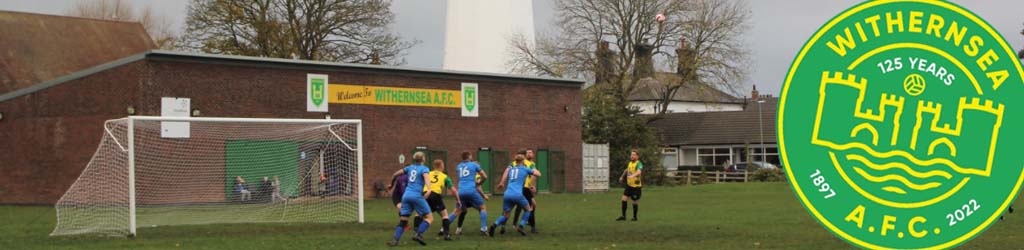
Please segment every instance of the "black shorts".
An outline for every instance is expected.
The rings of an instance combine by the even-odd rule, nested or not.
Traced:
[[[642,187],[631,187],[627,185],[625,188],[623,195],[624,195],[635,201],[640,200],[640,199],[642,195]]]
[[[534,195],[531,189],[527,187],[524,187],[522,191],[523,195],[526,200],[532,204],[533,202]]]
[[[429,197],[427,200],[428,205],[433,212],[440,212],[446,209],[442,198],[440,194],[435,193],[431,193]]]

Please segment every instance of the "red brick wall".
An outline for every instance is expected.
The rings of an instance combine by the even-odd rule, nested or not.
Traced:
[[[364,123],[364,189],[370,198],[373,194],[373,183],[388,181],[390,174],[400,167],[396,160],[399,154],[407,154],[417,146],[448,150],[448,166],[456,165],[461,151],[489,147],[511,151],[522,148],[544,148],[566,151],[566,189],[571,192],[581,191],[581,136],[580,111],[581,99],[579,86],[529,84],[531,80],[520,80],[491,77],[434,74],[328,67],[294,66],[290,68],[172,61],[150,59],[96,74],[0,104],[5,117],[0,123],[0,147],[15,149],[0,151],[0,188],[0,203],[54,203],[78,176],[99,142],[103,120],[125,116],[125,106],[134,104],[140,115],[160,115],[160,97],[191,97],[192,108],[201,110],[203,117],[225,117],[322,118],[324,114],[305,112],[306,73],[328,74],[331,83],[459,90],[463,81],[479,83],[480,118],[463,118],[459,109],[331,104],[330,113],[334,119],[362,119]]]
[[[136,62],[4,102],[0,102],[0,112],[4,113],[0,124],[0,203],[29,204],[53,204],[68,188],[80,174],[95,151],[102,137],[104,121],[126,116],[126,109],[137,92],[139,77],[145,66],[145,62]]]
[[[581,190],[581,116],[579,112],[581,103],[579,87],[550,86],[503,80],[466,79],[455,76],[438,77],[422,76],[394,76],[379,72],[374,74],[341,70],[318,70],[262,68],[175,62],[153,62],[154,83],[148,85],[142,99],[144,114],[159,114],[159,97],[170,96],[191,98],[193,108],[200,109],[203,116],[230,117],[323,118],[322,114],[305,112],[306,73],[328,74],[330,83],[460,90],[462,82],[477,82],[480,89],[480,118],[463,118],[460,109],[331,104],[330,108],[332,119],[362,119],[364,123],[365,177],[364,186],[369,197],[374,183],[388,181],[391,173],[400,167],[397,161],[399,153],[407,156],[417,146],[448,150],[448,166],[456,166],[461,151],[487,147],[509,150],[524,148],[545,148],[566,151],[566,186],[569,191],[577,192]]]

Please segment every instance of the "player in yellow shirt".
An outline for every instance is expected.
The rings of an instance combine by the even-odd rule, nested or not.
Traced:
[[[631,198],[633,205],[633,216],[632,221],[637,221],[638,201],[641,197],[642,191],[642,175],[643,164],[639,160],[638,150],[634,149],[630,151],[630,161],[627,167],[623,172],[619,179],[620,184],[625,180],[625,190],[621,200],[621,215],[616,221],[622,221],[626,220],[627,200]]]
[[[443,235],[445,240],[451,240],[450,227],[451,222],[448,215],[448,211],[445,206],[442,197],[443,190],[447,189],[452,196],[456,198],[456,208],[462,203],[459,199],[458,193],[451,179],[444,173],[445,169],[444,161],[437,159],[433,161],[433,170],[429,172],[428,178],[428,185],[424,186],[424,192],[431,192],[427,199],[427,202],[432,212],[436,212],[443,218],[441,231],[438,236]]]
[[[530,203],[530,205],[533,209],[532,213],[528,221],[532,233],[536,234],[537,233],[535,220],[537,211],[537,206],[535,196],[537,193],[537,185],[538,181],[536,176],[530,176],[525,183],[525,187],[523,191],[524,196]],[[531,149],[526,149],[526,158],[525,162],[527,167],[533,170],[537,170],[535,162],[535,152]],[[515,212],[514,219],[513,221],[518,221],[519,216],[523,209],[518,207]]]

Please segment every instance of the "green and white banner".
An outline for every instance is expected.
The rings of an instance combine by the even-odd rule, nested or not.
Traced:
[[[320,74],[307,74],[307,112],[328,112],[327,92],[328,76]]]
[[[479,102],[480,98],[479,93],[479,89],[477,83],[462,83],[461,89],[462,97],[462,117],[479,117]]]

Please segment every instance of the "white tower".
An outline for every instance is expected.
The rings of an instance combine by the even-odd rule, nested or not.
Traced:
[[[506,65],[509,58],[509,47],[508,38],[515,33],[521,33],[532,46],[534,42],[534,27],[532,5],[532,0],[448,0],[446,18],[446,35],[443,68],[449,70],[501,73],[509,73],[510,69]]]

